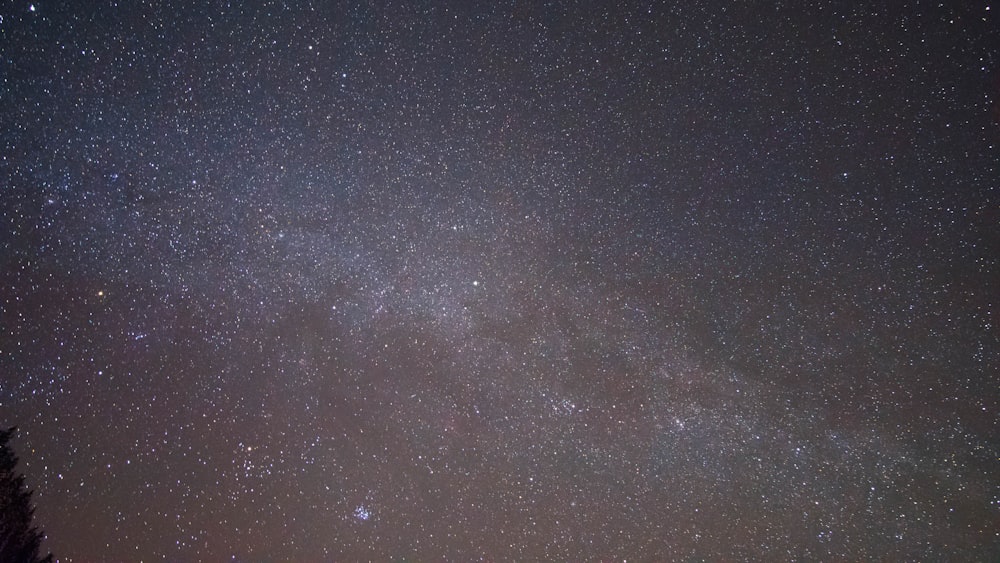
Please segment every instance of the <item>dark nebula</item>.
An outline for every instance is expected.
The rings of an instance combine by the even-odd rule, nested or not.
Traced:
[[[16,443],[49,549],[63,561],[637,560],[648,561],[984,561],[1000,559],[1000,331],[1000,49],[996,11],[986,2],[911,3],[894,7],[832,2],[319,2],[9,1],[0,6],[0,427],[19,426]]]

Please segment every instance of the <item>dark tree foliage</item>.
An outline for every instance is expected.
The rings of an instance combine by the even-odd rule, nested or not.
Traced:
[[[16,431],[16,426],[6,430],[0,430],[0,563],[32,563],[37,562],[52,563],[52,554],[39,559],[40,544],[44,534],[32,524],[34,509],[31,503],[32,492],[25,487],[24,476],[15,471],[18,459],[8,444]]]

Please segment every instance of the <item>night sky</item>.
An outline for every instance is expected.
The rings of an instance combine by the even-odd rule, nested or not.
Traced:
[[[478,2],[68,2],[10,0],[0,8],[0,424],[20,426],[16,447],[52,551],[65,561],[124,560],[768,560],[996,560],[1000,555],[1000,22],[989,2],[915,2],[886,9],[841,3],[688,1],[676,3]]]

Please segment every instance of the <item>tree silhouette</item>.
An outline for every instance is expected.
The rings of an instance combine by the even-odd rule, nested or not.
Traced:
[[[53,559],[51,554],[39,559],[40,543],[44,535],[32,523],[34,511],[31,502],[32,492],[25,487],[24,476],[15,472],[18,459],[8,444],[16,431],[16,426],[5,430],[0,430],[0,562],[7,563],[51,563]]]

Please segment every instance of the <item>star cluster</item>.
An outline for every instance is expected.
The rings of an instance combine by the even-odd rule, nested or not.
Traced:
[[[987,560],[1000,555],[997,290],[1000,286],[1000,75],[994,10],[986,2],[878,7],[815,3],[415,2],[16,2],[0,7],[0,422],[21,427],[17,446],[50,548],[62,560],[703,560]]]

